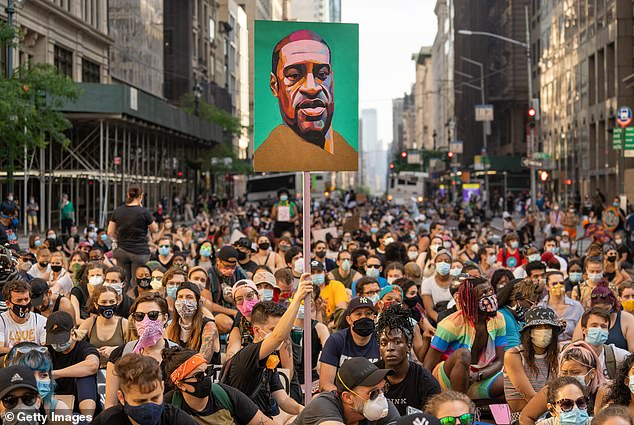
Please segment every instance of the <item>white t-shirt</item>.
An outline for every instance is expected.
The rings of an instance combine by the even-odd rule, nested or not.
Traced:
[[[52,293],[66,295],[68,295],[72,289],[74,285],[72,279],[70,275],[67,271],[63,269],[56,283],[52,281],[49,281],[49,287],[52,288]],[[54,284],[56,286],[53,288]]]
[[[449,302],[452,298],[448,285],[445,289],[437,284],[435,278],[435,274],[427,278],[423,279],[421,289],[421,295],[430,295],[434,304],[435,305],[441,302]]]
[[[44,316],[33,312],[29,313],[28,319],[25,323],[21,324],[16,323],[11,316],[9,311],[0,314],[0,343],[5,346],[11,347],[20,342],[32,342],[41,345],[45,345],[46,339],[46,332],[45,328],[47,320]]]
[[[517,267],[513,270],[513,274],[516,279],[523,279],[527,277],[526,271],[524,267]]]
[[[614,352],[615,362],[616,360],[616,365],[617,371],[621,366],[621,365],[626,358],[630,355],[630,352],[617,347],[613,344],[610,344]],[[605,357],[605,346],[604,348],[599,356],[600,363],[603,369],[603,374],[606,379],[610,379],[608,373]]]
[[[41,278],[47,280],[50,274],[51,270],[50,265],[47,265],[46,269],[44,272],[40,271],[39,267],[38,267],[37,263],[36,263],[31,266],[27,273],[34,278]]]

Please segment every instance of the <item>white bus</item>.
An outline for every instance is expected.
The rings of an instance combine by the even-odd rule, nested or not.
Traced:
[[[417,199],[419,203],[425,198],[424,190],[425,180],[428,176],[428,173],[422,172],[414,172],[409,171],[405,172],[393,173],[389,175],[388,196],[388,201],[400,205],[405,205],[410,203],[412,198]]]
[[[277,192],[282,189],[286,189],[296,202],[300,198],[302,191],[302,172],[295,173],[279,173],[256,176],[249,177],[246,184],[246,194],[247,202],[258,203],[262,205],[271,205],[277,201]],[[311,173],[311,199],[323,200],[327,189],[326,184],[326,173]]]

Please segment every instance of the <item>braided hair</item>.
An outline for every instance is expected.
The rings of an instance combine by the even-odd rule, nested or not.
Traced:
[[[464,279],[458,290],[458,300],[463,316],[472,323],[474,324],[479,321],[480,313],[478,303],[478,298],[475,292],[475,288],[479,285],[484,284],[489,284],[487,279],[480,277],[470,277]]]
[[[376,328],[377,336],[380,336],[384,332],[388,333],[393,330],[400,330],[406,338],[408,345],[411,345],[413,340],[414,326],[411,320],[411,315],[410,310],[406,309],[399,303],[392,303],[388,308],[381,313],[377,321]]]

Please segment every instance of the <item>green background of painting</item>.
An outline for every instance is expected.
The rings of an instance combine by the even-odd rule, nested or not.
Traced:
[[[359,50],[358,24],[298,22],[280,21],[255,21],[254,84],[254,151],[261,145],[275,127],[283,123],[280,113],[277,99],[272,95],[269,84],[273,49],[280,40],[293,31],[305,29],[315,31],[328,43],[331,51],[331,60],[334,77],[334,88],[335,110],[331,128],[337,131],[358,152],[358,74]]]

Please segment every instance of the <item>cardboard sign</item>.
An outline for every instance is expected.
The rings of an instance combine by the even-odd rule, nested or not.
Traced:
[[[336,227],[328,227],[330,228],[318,229],[312,230],[313,242],[320,241],[326,241],[326,236],[328,233],[332,236],[337,237],[339,236]]]
[[[289,222],[290,220],[290,206],[278,206],[277,211],[277,221],[280,222]]]

